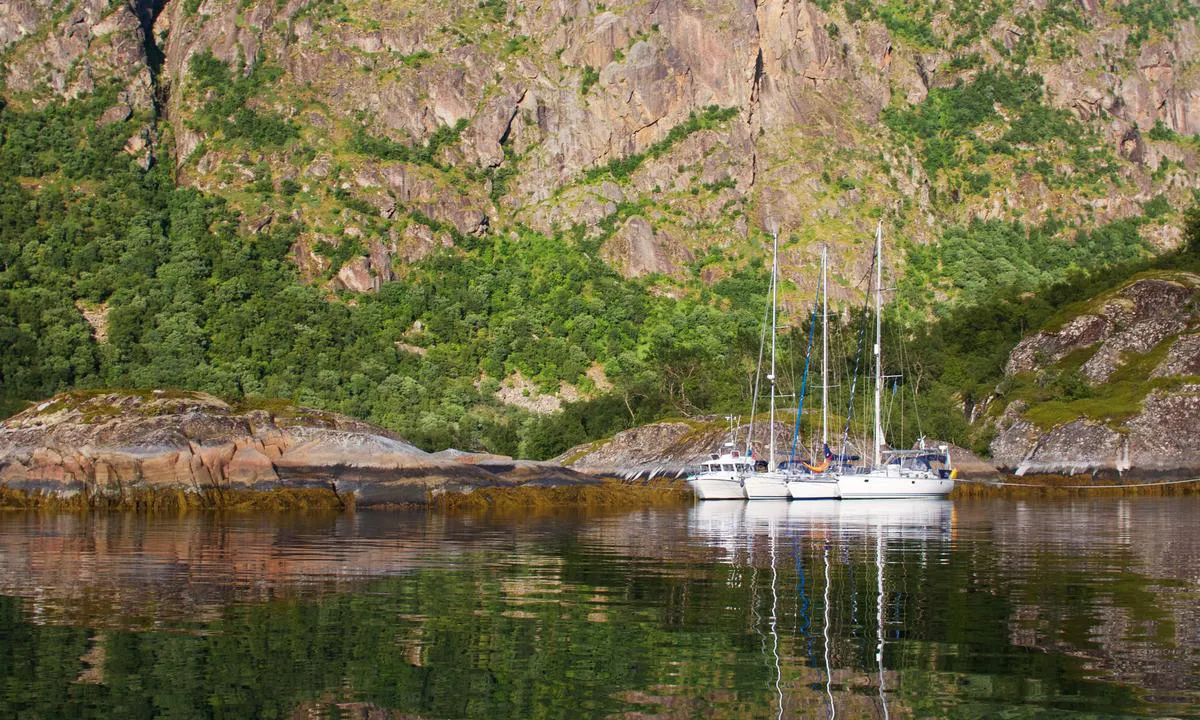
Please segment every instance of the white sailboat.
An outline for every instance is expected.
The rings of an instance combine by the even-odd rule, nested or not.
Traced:
[[[750,499],[785,499],[789,497],[786,474],[779,469],[775,456],[776,365],[777,286],[778,268],[778,232],[773,234],[773,259],[771,281],[771,335],[770,368],[768,378],[770,390],[770,404],[768,434],[768,456],[765,470],[752,472],[744,478],[745,498]]]
[[[882,324],[882,220],[877,224],[875,262],[875,311],[876,329],[874,347],[874,407],[873,456],[871,465],[839,472],[836,478],[841,499],[921,497],[946,496],[952,491],[955,483],[950,455],[945,445],[935,449],[885,450],[881,414],[883,378],[881,360]]]
[[[690,476],[688,480],[696,497],[701,500],[743,500],[747,497],[741,479],[753,471],[753,463],[751,458],[740,454],[736,449],[736,421],[732,416],[728,418],[730,425],[730,441],[726,443],[721,454],[712,453],[709,458],[701,463],[700,471]]]
[[[823,245],[821,260],[822,330],[822,447],[826,449],[827,457],[822,465],[801,464],[798,468],[789,468],[786,486],[790,498],[808,500],[833,499],[840,497],[837,479],[832,473],[825,472],[829,469],[830,462],[828,456],[828,392],[827,369],[828,345],[827,324],[828,316],[827,278],[828,260],[827,247]]]

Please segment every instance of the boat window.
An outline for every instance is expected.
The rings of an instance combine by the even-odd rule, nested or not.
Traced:
[[[734,466],[730,464],[724,464],[722,467],[723,470],[727,472],[734,472]]]

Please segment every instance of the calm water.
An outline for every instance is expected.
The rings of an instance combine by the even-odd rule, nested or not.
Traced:
[[[1049,502],[977,502],[711,503],[694,508],[618,515],[488,519],[377,512],[348,515],[0,515],[0,717],[439,718],[747,718],[1001,718],[1200,717],[1200,498]]]

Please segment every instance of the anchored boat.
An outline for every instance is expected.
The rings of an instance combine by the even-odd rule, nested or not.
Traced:
[[[874,423],[873,456],[871,465],[857,468],[843,468],[838,474],[837,483],[841,499],[874,498],[933,497],[948,495],[953,490],[956,473],[953,469],[948,448],[944,445],[932,452],[923,447],[909,451],[886,450],[881,415],[883,381],[881,359],[882,327],[882,220],[877,224],[875,258],[875,320],[874,367]]]

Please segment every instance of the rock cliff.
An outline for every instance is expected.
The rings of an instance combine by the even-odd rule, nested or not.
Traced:
[[[1092,474],[1186,478],[1200,476],[1200,325],[1200,276],[1184,272],[1146,273],[1113,290],[1062,311],[1048,327],[1024,339],[1010,354],[1006,377],[991,405],[997,432],[990,449],[997,464],[1016,473]]]
[[[1141,214],[1141,204],[1161,194],[1180,207],[1196,185],[1200,156],[1189,137],[1200,131],[1200,77],[1193,68],[1200,40],[1193,6],[1180,0],[1156,0],[1157,12],[1138,14],[1145,3],[1083,2],[896,3],[880,10],[857,2],[786,0],[723,3],[562,0],[540,3],[313,2],[309,0],[83,0],[62,6],[40,0],[5,0],[0,13],[11,20],[0,31],[5,99],[20,106],[85,95],[113,83],[121,89],[112,116],[143,112],[150,128],[139,141],[176,165],[178,181],[224,196],[243,212],[251,232],[285,220],[302,224],[293,258],[309,279],[356,292],[374,291],[404,265],[447,245],[521,225],[550,233],[581,225],[613,266],[628,276],[711,277],[764,250],[754,231],[768,225],[785,231],[784,273],[811,261],[815,241],[831,241],[840,276],[856,276],[867,262],[853,245],[869,231],[875,208],[892,208],[910,241],[931,243],[947,225],[975,218],[1099,222]],[[1006,108],[970,128],[953,153],[973,158],[960,169],[939,168],[925,139],[904,137],[884,111],[919,107],[937,91],[971,82],[989,72],[1037,75],[1047,106],[1078,121],[1071,135],[1054,141]],[[1168,248],[1179,239],[1157,225],[1144,230],[1149,243]],[[1016,135],[1033,154],[1012,151]]]
[[[316,488],[331,490],[346,502],[361,505],[427,502],[440,494],[468,492],[477,487],[529,485],[569,485],[595,481],[555,465],[453,452],[427,454],[384,430],[347,417],[276,403],[244,403],[236,407],[204,393],[169,391],[75,393],[61,394],[0,423],[0,488],[66,497],[82,494],[90,501],[120,502],[147,491],[221,494],[226,491]]]

